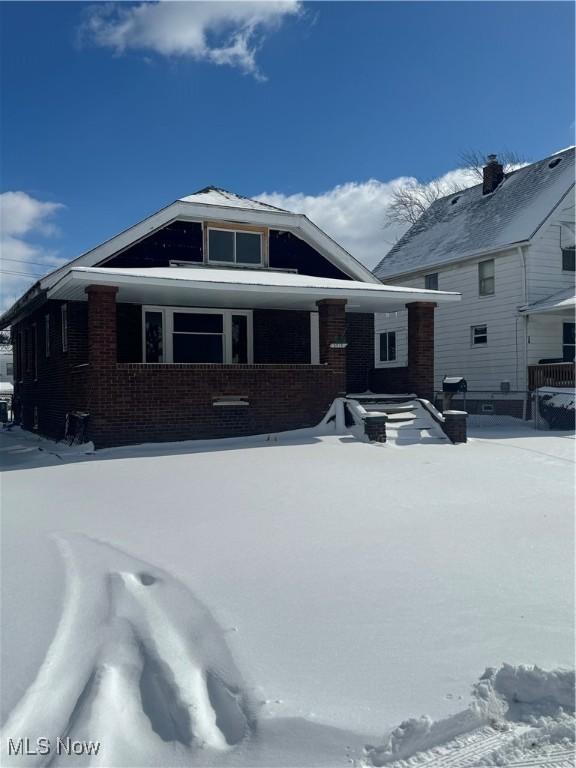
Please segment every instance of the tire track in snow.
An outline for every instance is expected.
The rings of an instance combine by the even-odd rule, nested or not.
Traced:
[[[505,765],[511,768],[575,768],[575,753],[573,749],[540,749],[541,754],[516,758],[504,759],[494,762],[490,759],[495,751],[513,743],[517,736],[528,731],[530,727],[514,725],[507,731],[495,733],[492,727],[485,727],[466,735],[456,738],[428,751],[417,753],[409,758],[386,763],[387,768],[473,768],[489,765]]]
[[[56,537],[67,566],[67,590],[63,614],[55,636],[36,679],[11,714],[3,730],[1,766],[57,766],[61,763],[55,754],[8,755],[8,740],[27,736],[33,744],[42,737],[56,745],[58,738],[101,740],[103,750],[94,765],[190,765],[193,756],[203,750],[226,752],[247,737],[253,726],[252,706],[223,637],[223,632],[204,605],[173,577],[108,545],[80,536]]]

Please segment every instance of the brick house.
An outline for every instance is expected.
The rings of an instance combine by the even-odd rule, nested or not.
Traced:
[[[16,411],[23,427],[58,440],[72,433],[79,419],[84,426],[83,436],[101,447],[150,441],[164,441],[266,433],[311,426],[319,422],[336,396],[365,390],[374,364],[374,314],[407,308],[410,330],[407,366],[390,381],[390,388],[430,395],[433,386],[434,308],[438,303],[460,299],[458,294],[384,285],[305,216],[285,211],[215,188],[209,188],[179,200],[39,280],[0,319],[0,327],[10,326],[14,345]]]

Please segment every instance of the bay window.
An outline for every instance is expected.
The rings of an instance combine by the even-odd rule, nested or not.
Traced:
[[[252,362],[252,312],[247,310],[196,309],[159,307],[143,307],[143,361],[147,363],[194,363],[237,364]]]

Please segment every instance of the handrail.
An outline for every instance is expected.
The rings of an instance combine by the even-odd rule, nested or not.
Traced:
[[[573,387],[575,384],[575,362],[567,362],[563,363],[543,364],[528,365],[528,388],[530,391],[543,386],[552,386]]]

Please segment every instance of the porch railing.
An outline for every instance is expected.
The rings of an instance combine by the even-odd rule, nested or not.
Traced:
[[[528,366],[528,387],[530,391],[540,387],[552,386],[553,387],[575,387],[575,362],[562,363],[538,364]]]

